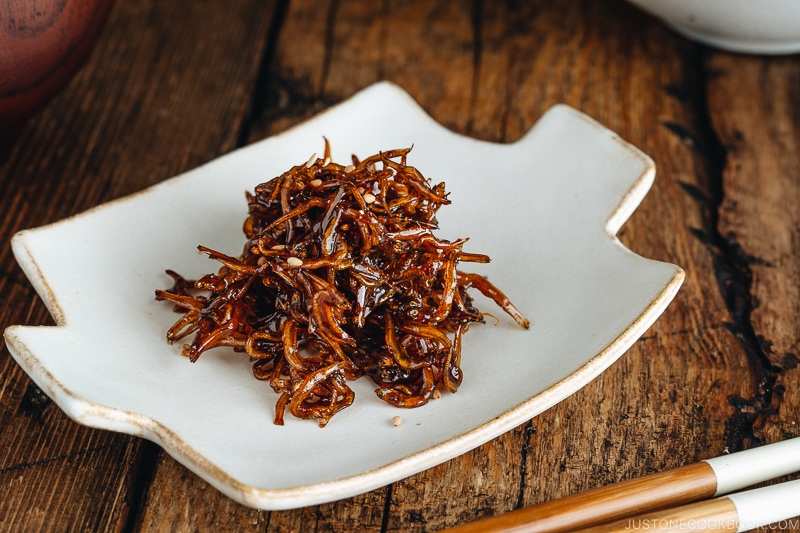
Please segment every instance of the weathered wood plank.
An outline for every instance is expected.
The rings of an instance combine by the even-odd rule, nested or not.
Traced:
[[[800,56],[765,58],[716,53],[707,60],[707,69],[712,75],[709,80],[709,113],[720,146],[718,155],[723,161],[718,228],[721,246],[733,260],[732,274],[741,292],[730,297],[732,312],[738,317],[736,333],[747,347],[749,370],[755,383],[748,394],[735,399],[738,415],[731,427],[747,442],[771,441],[800,435],[800,392],[796,387],[800,374],[798,352],[800,345],[800,210]]]
[[[0,442],[7,451],[0,459],[0,528],[73,526],[79,529],[290,531],[431,531],[758,443],[797,435],[798,397],[792,354],[797,354],[797,192],[800,109],[800,59],[745,57],[707,50],[676,35],[624,2],[432,2],[292,1],[273,27],[274,5],[241,0],[231,5],[119,1],[96,55],[63,95],[30,124],[20,140],[0,156],[0,237],[6,241],[15,230],[48,222],[152,184],[234,148],[240,140],[250,142],[281,131],[378,80],[388,79],[402,86],[438,121],[456,131],[490,141],[511,142],[523,135],[550,106],[563,101],[589,114],[656,159],[658,174],[653,189],[619,235],[638,254],[680,264],[688,273],[683,288],[665,314],[631,350],[598,379],[548,412],[467,454],[386,487],[348,500],[286,512],[259,512],[233,503],[153,446],[137,439],[78,427],[38,393],[4,349],[0,354]],[[50,320],[4,246],[0,255],[0,323],[42,324]],[[252,95],[263,54],[269,55],[257,94]]]
[[[756,335],[764,339],[761,348],[772,363],[783,368],[796,366],[800,347],[800,324],[795,319],[800,313],[800,265],[797,261],[797,244],[800,240],[800,112],[800,61],[795,57],[765,59],[719,54],[711,57],[707,68],[715,74],[710,80],[709,93],[710,114],[724,151],[723,200],[720,212],[719,231],[741,254],[753,276],[751,315]]]
[[[274,7],[274,2],[176,3],[118,1],[92,59],[64,92],[28,125],[13,145],[3,147],[0,163],[0,243],[0,324],[52,324],[52,320],[12,259],[8,243],[14,231],[47,223],[153,184],[235,148],[244,120]],[[0,478],[0,529],[10,531],[82,530],[87,531],[123,530],[134,522],[143,488],[149,485],[150,460],[161,451],[137,438],[84,428],[71,421],[30,382],[3,347],[0,356]],[[179,478],[167,480],[166,493],[182,482]]]

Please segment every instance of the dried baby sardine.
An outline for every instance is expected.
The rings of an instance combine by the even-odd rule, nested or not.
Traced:
[[[156,299],[170,302],[184,314],[166,333],[170,343],[195,335],[182,351],[193,363],[206,350],[225,345],[248,355],[255,377],[267,381],[278,395],[274,423],[282,425],[286,409],[297,418],[314,419],[323,427],[334,414],[354,403],[354,393],[347,382],[366,374],[377,386],[378,397],[397,407],[418,407],[443,389],[455,393],[463,378],[460,364],[462,337],[472,322],[484,322],[484,315],[475,307],[466,289],[474,288],[500,305],[521,327],[529,328],[529,322],[501,291],[482,276],[461,272],[460,262],[489,263],[489,256],[462,251],[467,239],[448,241],[435,237],[437,209],[449,203],[443,182],[433,186],[417,169],[405,163],[410,149],[389,150],[344,166],[331,161],[328,141],[322,159],[316,156],[258,187],[247,196],[248,212],[243,228],[247,241],[241,255],[234,257],[200,246],[200,250],[223,265],[218,271],[191,282],[168,270],[175,283],[171,290],[156,290]]]

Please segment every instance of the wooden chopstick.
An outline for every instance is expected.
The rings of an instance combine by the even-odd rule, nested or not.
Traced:
[[[740,522],[735,504],[728,498],[721,497],[702,501],[646,515],[625,518],[611,523],[580,529],[584,533],[615,533],[630,532],[636,530],[649,530],[665,532],[671,531],[685,533],[693,531],[727,531],[738,532]]]
[[[583,529],[657,511],[681,509],[682,513],[701,512],[722,513],[731,506],[724,498],[708,499],[725,494],[800,470],[800,437],[756,448],[709,459],[674,469],[618,483],[449,529],[446,533],[561,533]],[[685,509],[680,507],[706,499],[698,508]]]
[[[717,485],[713,469],[705,461],[682,467],[610,485],[482,520],[447,530],[448,533],[509,533],[513,532],[550,533],[571,531],[644,513],[709,498],[715,495]]]
[[[580,529],[585,533],[622,533],[634,530],[647,530],[682,533],[697,531],[724,531],[743,532],[772,524],[783,525],[779,523],[800,516],[800,479],[702,501],[654,513],[626,518],[611,523]],[[796,521],[800,525],[800,518]]]

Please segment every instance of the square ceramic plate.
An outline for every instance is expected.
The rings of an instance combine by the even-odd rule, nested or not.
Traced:
[[[461,454],[528,420],[579,389],[615,361],[652,324],[675,295],[684,277],[681,268],[639,257],[621,245],[614,235],[651,187],[655,165],[642,153],[586,116],[566,106],[552,107],[520,141],[505,145],[483,142],[452,133],[432,120],[403,90],[382,82],[293,129],[234,152],[156,186],[57,223],[17,234],[12,241],[15,257],[56,320],[57,327],[10,327],[4,332],[10,352],[33,379],[73,419],[86,425],[143,436],[160,444],[171,455],[228,496],[246,505],[263,509],[293,508],[344,498],[388,484]],[[490,302],[476,295],[478,307],[501,318],[498,324],[474,325],[465,337],[462,353],[464,380],[460,390],[413,410],[399,410],[377,399],[367,379],[355,381],[356,403],[335,416],[326,428],[288,416],[284,427],[272,425],[276,396],[266,383],[255,380],[244,357],[222,349],[211,350],[192,365],[163,336],[176,317],[168,305],[154,301],[153,290],[171,285],[163,270],[169,267],[191,278],[217,270],[218,264],[196,253],[198,243],[237,256],[245,240],[240,230],[246,214],[245,192],[323,150],[323,135],[331,141],[334,161],[414,145],[408,161],[434,182],[446,181],[453,205],[442,207],[439,218],[442,238],[470,237],[465,250],[491,255],[490,265],[465,265],[491,278],[533,322],[530,330],[521,329]],[[397,428],[389,420],[399,413],[405,422]]]

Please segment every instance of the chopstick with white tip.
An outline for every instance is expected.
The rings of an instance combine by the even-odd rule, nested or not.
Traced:
[[[756,522],[754,515],[748,513],[760,506],[749,502],[761,502],[787,494],[794,498],[791,502],[800,506],[800,482],[791,482],[718,498],[722,496],[762,482],[800,471],[800,437],[701,461],[696,463],[635,479],[629,480],[449,529],[447,533],[562,533],[609,523],[657,511],[672,512],[695,502],[708,507],[699,508],[701,513],[731,511],[731,501],[735,513],[726,516],[746,525]],[[790,518],[800,514],[787,502],[782,513],[791,513],[779,519]],[[776,509],[777,498],[768,508]],[[629,524],[625,523],[621,528],[630,530]],[[725,519],[718,523],[733,524]],[[726,530],[737,531],[738,526]],[[771,492],[758,492],[769,488]],[[693,511],[683,508],[684,513]]]
[[[719,497],[653,513],[626,518],[607,524],[580,529],[585,533],[621,533],[633,530],[651,530],[665,532],[721,531],[742,532],[770,525],[778,525],[800,515],[800,479],[787,482]]]

